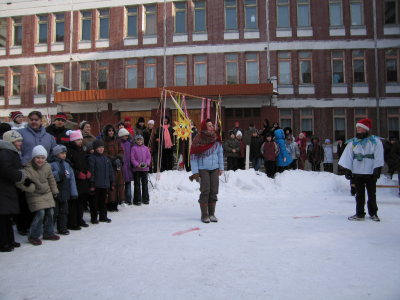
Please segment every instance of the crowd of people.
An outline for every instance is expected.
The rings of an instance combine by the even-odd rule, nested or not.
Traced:
[[[24,123],[24,117],[20,111],[10,113],[11,123],[0,123],[0,162],[2,169],[0,180],[3,196],[0,200],[0,252],[10,252],[21,245],[14,240],[14,223],[19,234],[27,237],[32,245],[42,245],[41,236],[46,240],[59,240],[60,236],[89,226],[83,218],[85,210],[90,214],[90,224],[111,223],[108,212],[118,212],[118,204],[137,205],[150,204],[148,185],[148,173],[172,170],[175,163],[174,152],[183,156],[185,170],[194,174],[189,179],[198,181],[201,177],[200,197],[201,219],[205,223],[218,221],[214,214],[217,200],[219,178],[224,170],[224,155],[227,160],[227,170],[245,169],[246,145],[250,145],[249,154],[253,168],[258,172],[263,159],[266,175],[272,179],[278,171],[304,169],[306,161],[310,162],[312,171],[320,171],[322,162],[324,171],[333,173],[333,146],[328,138],[322,146],[318,137],[312,136],[309,143],[305,132],[301,133],[295,138],[291,127],[281,129],[276,121],[270,126],[268,120],[264,120],[264,128],[260,131],[251,123],[244,133],[237,122],[227,135],[227,139],[215,128],[210,120],[203,120],[200,133],[191,122],[192,133],[188,140],[176,137],[169,116],[162,118],[162,125],[155,130],[153,120],[148,120],[147,127],[142,116],[133,127],[129,115],[115,127],[111,124],[105,125],[98,137],[92,135],[90,122],[83,121],[78,125],[65,113],[57,113],[54,123],[45,128],[42,123],[43,115],[38,111],[33,111],[27,116],[28,122]],[[384,158],[389,167],[390,178],[396,170],[400,172],[400,142],[391,137],[384,145]],[[338,174],[347,176],[353,185],[351,193],[356,194],[357,185],[366,184],[360,177],[350,173],[352,159],[344,163],[339,162]],[[360,142],[363,148],[369,140],[374,145],[381,143],[379,138],[371,140],[369,134],[360,135],[353,146]],[[343,153],[349,156],[348,149],[341,138],[337,146],[337,155],[344,161]],[[373,168],[373,178],[378,179],[376,172],[380,172],[381,166]],[[378,161],[373,153],[361,157]],[[371,204],[372,215],[376,215],[377,207]],[[359,199],[364,198],[361,192],[357,192]],[[361,208],[357,208],[357,214],[361,216]]]

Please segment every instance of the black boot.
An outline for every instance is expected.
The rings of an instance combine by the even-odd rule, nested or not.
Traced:
[[[209,218],[211,222],[218,222],[218,220],[215,216],[215,211],[216,203],[208,203],[208,208]]]
[[[210,219],[208,213],[208,204],[200,204],[201,212],[201,220],[205,223],[210,223]]]

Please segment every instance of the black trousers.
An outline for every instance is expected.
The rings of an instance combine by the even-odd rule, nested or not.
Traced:
[[[91,196],[89,201],[90,205],[91,222],[96,221],[97,221],[98,215],[99,213],[100,215],[100,219],[108,217],[107,216],[106,201],[107,193],[107,189],[103,188],[96,188],[95,190],[95,194]]]
[[[245,158],[243,157],[238,157],[237,162],[238,169],[245,170]]]
[[[151,154],[152,156],[152,164],[150,169],[149,167],[149,173],[157,173],[158,159],[158,152],[156,152]]]
[[[297,168],[297,159],[293,159],[293,161],[289,166],[289,170],[296,170]]]
[[[55,204],[56,204],[53,210],[53,221],[55,226],[57,223],[57,231],[59,232],[67,229],[68,217],[68,208],[69,204],[67,200],[63,201],[58,201],[60,200],[55,199]]]
[[[0,247],[5,247],[3,246],[9,245],[15,241],[14,239],[13,222],[13,215],[0,215]]]
[[[19,215],[17,215],[16,219],[17,229],[18,231],[29,230],[31,224],[35,215],[35,212],[30,212],[29,207],[25,196],[25,192],[24,192],[19,189],[17,189],[18,195],[18,199],[20,211],[21,211]]]
[[[191,168],[189,156],[190,149],[185,149],[185,155],[183,156],[184,166],[185,164],[185,169],[187,172],[191,172]]]
[[[268,177],[273,179],[276,172],[276,161],[272,161],[266,160],[264,162],[265,171]]]
[[[368,194],[368,200],[367,204],[368,210],[369,215],[373,216],[373,215],[377,214],[378,209],[376,199],[376,178],[375,180],[372,175],[369,177],[354,177],[354,181],[356,190],[356,211],[357,215],[361,216],[365,216],[364,204],[365,206],[365,187]]]
[[[173,159],[173,149],[171,148],[169,149],[163,149],[162,151],[161,168],[161,172],[165,171],[172,170],[174,164]]]
[[[227,171],[231,170],[236,171],[238,168],[238,157],[234,157],[228,156],[227,159]]]
[[[68,228],[79,226],[85,224],[85,222],[83,219],[84,207],[84,203],[86,202],[89,195],[90,194],[87,193],[79,195],[78,199],[72,199],[68,201],[69,203],[68,225]]]
[[[324,170],[325,172],[329,172],[333,173],[333,163],[325,163],[323,164]]]
[[[276,173],[281,173],[285,171],[285,170],[289,170],[290,165],[288,166],[276,166]]]
[[[316,163],[314,161],[312,164],[312,171],[320,172],[321,170],[320,166],[320,162]]]
[[[149,201],[148,184],[148,172],[146,171],[135,171],[137,172],[133,172],[134,182],[134,203],[141,203],[143,200],[143,203],[147,203],[147,205]]]

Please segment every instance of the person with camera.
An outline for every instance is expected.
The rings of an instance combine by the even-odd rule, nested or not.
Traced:
[[[147,205],[149,204],[148,179],[148,175],[149,167],[151,160],[151,155],[148,147],[144,145],[144,141],[143,136],[137,134],[135,144],[131,150],[131,162],[133,167],[132,172],[133,172],[134,186],[134,197],[133,204],[139,206],[140,206],[142,202]]]

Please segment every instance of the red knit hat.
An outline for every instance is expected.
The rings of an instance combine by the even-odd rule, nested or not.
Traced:
[[[369,131],[372,130],[372,121],[369,119],[363,119],[359,121],[356,125],[356,127],[361,127]]]
[[[235,125],[239,125],[239,122],[235,122]]]
[[[124,118],[124,122],[128,122],[127,121],[131,122],[131,117],[127,116]]]
[[[66,114],[61,112],[59,113],[55,116],[55,120],[59,119],[63,119],[65,122],[67,119]]]
[[[16,112],[12,112],[11,111],[10,116],[13,121],[16,117],[20,116],[23,116],[22,112],[18,111],[14,111]]]

